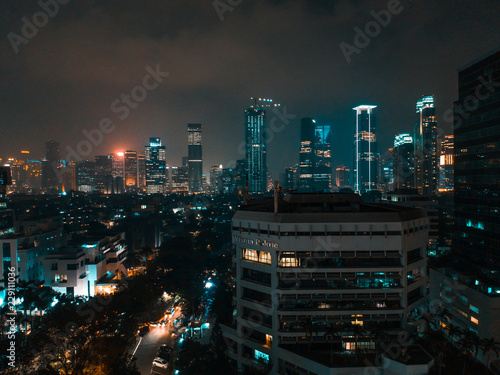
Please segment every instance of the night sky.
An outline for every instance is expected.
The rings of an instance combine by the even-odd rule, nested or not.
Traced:
[[[220,18],[212,0],[64,0],[57,13],[25,44],[19,44],[17,54],[8,38],[10,32],[22,36],[23,16],[30,20],[42,9],[36,1],[3,0],[1,4],[0,83],[0,157],[16,157],[21,150],[30,150],[33,158],[43,158],[45,141],[52,138],[61,142],[63,158],[67,146],[74,148],[83,139],[82,130],[96,129],[103,118],[110,118],[116,126],[87,157],[130,149],[142,151],[150,136],[161,137],[167,148],[167,164],[180,165],[182,156],[187,155],[187,123],[203,123],[204,171],[214,164],[227,165],[231,160],[244,158],[237,150],[244,137],[244,108],[249,105],[251,96],[272,98],[286,108],[288,115],[298,115],[280,132],[274,133],[268,145],[269,165],[275,178],[288,166],[298,162],[300,117],[313,116],[321,123],[334,126],[333,160],[351,165],[354,116],[352,107],[362,104],[378,105],[378,138],[381,152],[390,146],[396,133],[411,131],[415,120],[415,102],[424,94],[435,94],[439,129],[451,134],[451,123],[443,120],[443,113],[451,108],[457,94],[457,70],[500,46],[499,18],[500,5],[498,1],[475,0],[401,1],[402,12],[392,15],[391,21],[348,63],[339,46],[343,42],[353,45],[356,27],[362,29],[374,18],[370,12],[388,9],[388,1],[222,0],[236,4]],[[111,109],[112,103],[142,83],[148,66],[154,69],[159,64],[160,70],[170,74],[122,121]]]

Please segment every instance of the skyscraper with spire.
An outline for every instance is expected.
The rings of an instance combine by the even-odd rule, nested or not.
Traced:
[[[353,149],[354,153],[353,168],[353,176],[354,190],[359,193],[364,193],[377,188],[378,161],[377,144],[375,132],[376,128],[376,119],[373,112],[376,106],[370,105],[361,105],[352,109],[356,112],[354,142]]]
[[[268,168],[267,161],[266,123],[266,108],[279,107],[279,104],[274,103],[272,99],[252,98],[253,104],[245,110],[245,141],[246,159],[248,163],[248,182],[249,192],[258,193],[267,192],[267,187]]]

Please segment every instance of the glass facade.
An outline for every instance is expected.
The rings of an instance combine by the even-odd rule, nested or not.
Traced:
[[[202,180],[202,124],[188,124],[188,156],[189,178],[189,193],[195,193],[203,191]]]
[[[146,171],[146,185],[147,193],[151,194],[158,193],[164,193],[167,187],[166,174],[166,160],[165,155],[166,151],[165,146],[162,146],[160,138],[150,138],[150,144],[145,147]]]
[[[377,143],[375,134],[376,128],[376,120],[373,111],[376,107],[371,105],[362,105],[352,109],[356,111],[354,142],[353,180],[355,192],[363,193],[372,190],[376,190],[377,186],[378,162]]]
[[[437,123],[435,115],[434,96],[424,96],[421,100],[417,102],[416,111],[418,118],[414,130],[414,185],[420,194],[429,195],[435,195],[437,190],[438,176],[438,166],[439,156],[437,146]]]
[[[313,118],[301,118],[301,138],[299,160],[300,158],[299,173],[299,189],[302,191],[330,191],[332,184],[332,179],[333,171],[331,162],[332,150],[332,130],[330,125],[319,125]]]
[[[459,71],[459,97],[454,107],[454,126],[455,146],[454,174],[455,230],[453,244],[456,252],[460,259],[465,260],[469,269],[479,266],[482,275],[498,281],[493,272],[500,270],[500,198],[500,91],[496,87],[500,81],[500,52],[496,52],[488,57]]]
[[[266,129],[266,111],[262,108],[249,108],[245,110],[245,129],[246,151],[246,159],[248,163],[248,180],[249,192],[267,192],[267,172],[266,137],[265,133]]]

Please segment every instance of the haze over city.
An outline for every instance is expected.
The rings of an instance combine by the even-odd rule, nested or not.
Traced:
[[[119,0],[4,0],[0,6],[0,375],[499,375],[500,369],[500,2],[492,0]]]
[[[176,166],[186,154],[184,129],[187,122],[204,124],[205,172],[209,166],[241,158],[236,146],[244,140],[243,111],[249,104],[252,96],[272,98],[297,117],[280,133],[276,133],[268,148],[270,170],[275,175],[298,161],[299,118],[313,116],[321,123],[332,125],[334,134],[333,155],[334,164],[352,164],[353,107],[360,104],[378,105],[378,138],[381,150],[391,146],[394,135],[400,132],[410,132],[414,123],[415,103],[423,95],[435,95],[438,125],[446,133],[451,132],[451,122],[442,120],[456,98],[456,73],[459,68],[496,47],[500,38],[496,23],[499,7],[498,2],[442,1],[437,2],[401,1],[401,8],[360,53],[352,54],[349,64],[339,46],[343,42],[354,46],[355,26],[361,29],[374,18],[369,12],[387,10],[387,1],[278,1],[240,2],[229,11],[208,1],[119,1],[83,1],[61,4],[59,10],[26,44],[19,43],[17,54],[7,36],[11,32],[22,37],[23,17],[28,19],[42,8],[34,1],[6,1],[1,14],[0,74],[2,78],[0,157],[15,157],[21,149],[30,150],[35,158],[43,157],[43,142],[52,139],[60,141],[62,150],[73,147],[83,138],[82,131],[97,128],[102,118],[111,118],[117,126],[89,156],[127,150],[142,150],[150,137],[161,137],[166,146],[167,162]],[[111,109],[111,103],[142,83],[147,65],[154,68],[157,64],[170,75],[121,121]]]

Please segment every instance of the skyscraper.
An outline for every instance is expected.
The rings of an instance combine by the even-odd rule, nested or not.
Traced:
[[[460,258],[466,259],[470,265],[476,264],[490,271],[498,271],[500,267],[500,191],[500,173],[498,152],[500,135],[500,91],[484,85],[486,81],[500,82],[500,52],[496,52],[488,57],[459,71],[459,97],[455,105],[454,124],[455,148],[455,218],[456,232],[454,238],[454,247]],[[476,109],[463,114],[463,108],[470,108],[469,101],[474,99]],[[494,277],[494,272],[482,272],[482,277]]]
[[[94,161],[81,161],[76,163],[75,172],[76,186],[78,191],[89,192],[93,192],[95,189],[95,165]]]
[[[454,135],[445,135],[444,139],[440,143],[440,150],[439,173],[438,190],[440,193],[453,191],[454,185]]]
[[[416,112],[418,116],[414,131],[414,185],[420,194],[429,195],[435,195],[437,190],[438,174],[438,161],[439,157],[437,147],[437,123],[435,115],[434,96],[425,96],[417,102],[416,108]]]
[[[111,155],[99,155],[95,157],[95,186],[96,190],[104,194],[112,194],[113,190],[113,178],[112,174],[113,168],[113,161]]]
[[[189,193],[197,193],[202,192],[203,188],[202,181],[202,124],[188,124],[188,156],[189,178]]]
[[[118,194],[123,193],[124,189],[124,152],[118,152],[111,154],[113,167],[112,173],[113,179],[113,193]]]
[[[496,82],[500,82],[500,51],[496,51],[488,56],[459,70],[458,77],[458,98],[454,106],[454,217],[455,221],[452,242],[453,255],[443,268],[430,269],[430,301],[440,300],[443,308],[441,325],[454,325],[467,332],[474,331],[480,338],[498,342],[500,338],[500,237],[500,175],[498,150],[500,145],[500,91],[495,88]],[[489,353],[478,353],[477,359],[488,365],[492,364]]]
[[[302,191],[313,191],[313,184],[314,186],[313,177],[314,153],[314,141],[316,121],[312,118],[301,118],[301,138],[299,156],[299,179],[298,188]]]
[[[321,125],[317,124],[315,119],[309,118],[301,118],[301,138],[299,160],[299,189],[302,191],[330,191],[332,183],[332,173],[331,156],[332,134],[330,125]]]
[[[137,156],[138,181],[138,187],[140,191],[144,191],[146,188],[146,165],[145,154],[141,153],[138,153]]]
[[[408,189],[414,187],[414,162],[413,158],[414,152],[413,137],[407,133],[402,133],[395,136],[393,152],[393,164],[394,186],[395,189]]]
[[[377,144],[375,132],[376,128],[376,119],[373,113],[376,106],[370,105],[361,105],[352,109],[356,111],[354,142],[354,155],[353,176],[354,188],[356,192],[361,193],[376,189],[377,185],[378,163]]]
[[[221,178],[223,170],[223,166],[221,165],[213,165],[210,169],[210,175],[209,173],[210,182],[209,180],[210,188],[211,192],[216,194],[220,193],[221,189],[222,189]]]
[[[393,190],[394,186],[394,159],[393,155],[394,149],[390,148],[386,151],[380,155],[378,164],[379,168],[378,177],[377,182],[378,190],[382,192],[388,192]]]
[[[149,145],[145,146],[146,172],[146,190],[148,194],[163,193],[167,191],[166,170],[166,148],[163,146],[160,138],[150,138]]]
[[[46,144],[46,156],[42,163],[42,187],[46,189],[58,189],[59,184],[58,171],[60,167],[60,146],[59,142],[53,140],[49,140]]]
[[[267,177],[268,173],[267,158],[267,145],[265,132],[266,132],[266,108],[273,106],[273,99],[260,99],[254,99],[254,104],[245,110],[245,132],[246,158],[248,165],[248,180],[249,192],[267,192]],[[274,106],[278,106],[276,103]]]
[[[137,190],[138,184],[138,156],[136,151],[131,151],[129,150],[124,152],[124,175],[125,187],[126,191],[132,192]]]
[[[336,184],[339,189],[344,188],[349,188],[351,187],[350,178],[350,170],[347,166],[343,165],[339,165],[336,169]]]
[[[287,167],[285,170],[284,181],[284,187],[285,189],[296,190],[298,189],[299,173],[299,167],[300,166],[296,165],[291,167]]]

